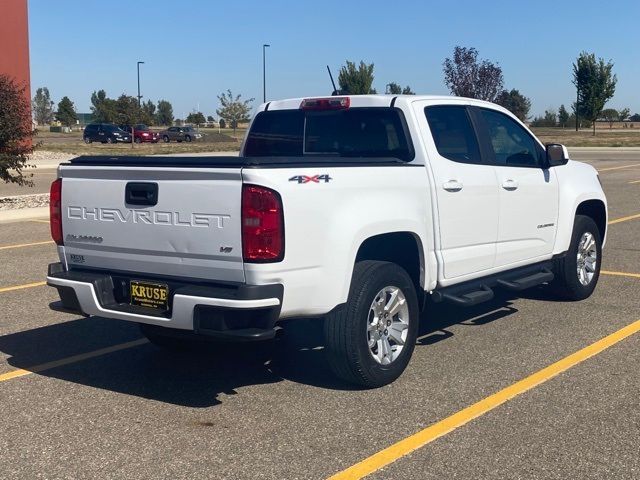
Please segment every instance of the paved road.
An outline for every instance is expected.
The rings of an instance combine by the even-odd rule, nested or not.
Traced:
[[[146,343],[83,359],[73,357],[141,339],[134,324],[98,318],[85,319],[49,311],[46,305],[57,297],[44,285],[3,292],[8,287],[42,281],[47,264],[57,257],[51,244],[11,248],[2,247],[48,240],[48,225],[40,222],[22,222],[0,226],[0,375],[61,360],[40,372],[0,382],[2,413],[0,417],[0,470],[2,478],[148,478],[319,479],[327,477],[640,319],[640,277],[603,275],[594,296],[576,303],[550,301],[544,288],[526,292],[520,298],[502,294],[489,303],[467,310],[432,304],[422,318],[421,335],[408,371],[393,385],[370,391],[354,390],[333,378],[326,367],[316,322],[300,322],[270,348],[258,352],[242,347],[179,355],[166,353]],[[378,479],[483,478],[640,478],[640,412],[638,394],[640,387],[640,334],[635,335],[371,475]],[[598,169],[610,202],[611,220],[640,214],[640,184],[629,183],[640,178],[640,153],[615,159],[587,158]],[[640,217],[610,225],[604,266],[605,270],[640,274]]]

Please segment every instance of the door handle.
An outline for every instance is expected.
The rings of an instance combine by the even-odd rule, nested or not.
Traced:
[[[443,184],[443,188],[447,191],[452,192],[456,192],[460,191],[464,187],[462,183],[456,180],[449,180]]]
[[[512,179],[507,179],[503,181],[502,185],[503,189],[510,191],[515,191],[518,187],[518,183],[516,180]]]

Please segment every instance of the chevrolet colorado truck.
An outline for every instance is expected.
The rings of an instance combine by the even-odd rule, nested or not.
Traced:
[[[406,368],[416,343],[420,310],[438,301],[464,307],[492,299],[495,289],[518,291],[545,283],[549,292],[571,301],[587,298],[597,285],[607,224],[607,203],[595,168],[569,159],[566,147],[557,144],[543,145],[511,112],[491,103],[457,97],[364,95],[290,99],[262,104],[254,116],[238,157],[80,157],[60,166],[51,188],[51,230],[61,260],[49,266],[47,282],[58,290],[61,301],[51,304],[52,309],[137,322],[150,341],[166,347],[189,338],[254,341],[274,338],[283,319],[316,317],[324,321],[325,348],[330,366],[340,378],[368,388],[393,382]]]

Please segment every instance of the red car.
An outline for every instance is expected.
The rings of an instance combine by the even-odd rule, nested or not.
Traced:
[[[147,125],[142,124],[138,124],[133,126],[134,132],[134,139],[135,143],[141,143],[146,142],[157,143],[160,138],[159,133],[151,131]],[[120,128],[130,133],[132,126],[122,125]]]

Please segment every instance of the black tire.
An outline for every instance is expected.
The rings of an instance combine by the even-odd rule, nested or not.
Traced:
[[[91,144],[92,142],[91,138],[87,137],[84,137],[84,140],[85,144]]]
[[[415,346],[418,331],[419,315],[417,296],[413,282],[405,270],[394,263],[367,260],[359,262],[355,265],[348,300],[344,306],[328,314],[325,320],[324,331],[326,351],[329,364],[334,373],[343,380],[369,388],[381,387],[394,381],[402,374],[409,362]],[[409,325],[404,346],[398,357],[387,365],[383,365],[374,359],[367,340],[367,327],[371,305],[379,291],[388,286],[398,287],[406,298],[409,314]]]
[[[106,140],[107,143],[110,144],[114,143],[112,138],[110,137],[109,136]]]
[[[164,135],[163,138],[164,143],[168,143],[170,142],[170,138],[166,135]]]
[[[599,277],[602,258],[602,242],[599,230],[596,224],[592,218],[578,214],[575,218],[573,231],[570,245],[566,255],[557,261],[555,269],[555,278],[551,285],[551,287],[556,296],[565,300],[576,301],[588,298],[593,292],[597,284]],[[592,278],[586,286],[580,282],[577,271],[577,255],[581,240],[585,233],[591,233],[595,239],[596,255],[596,267]]]
[[[191,136],[190,135],[186,135],[185,137],[185,141],[187,142],[191,142],[192,140]]]
[[[141,138],[137,137],[136,137],[134,141],[135,141],[136,145],[137,144],[143,143],[142,142]]]

